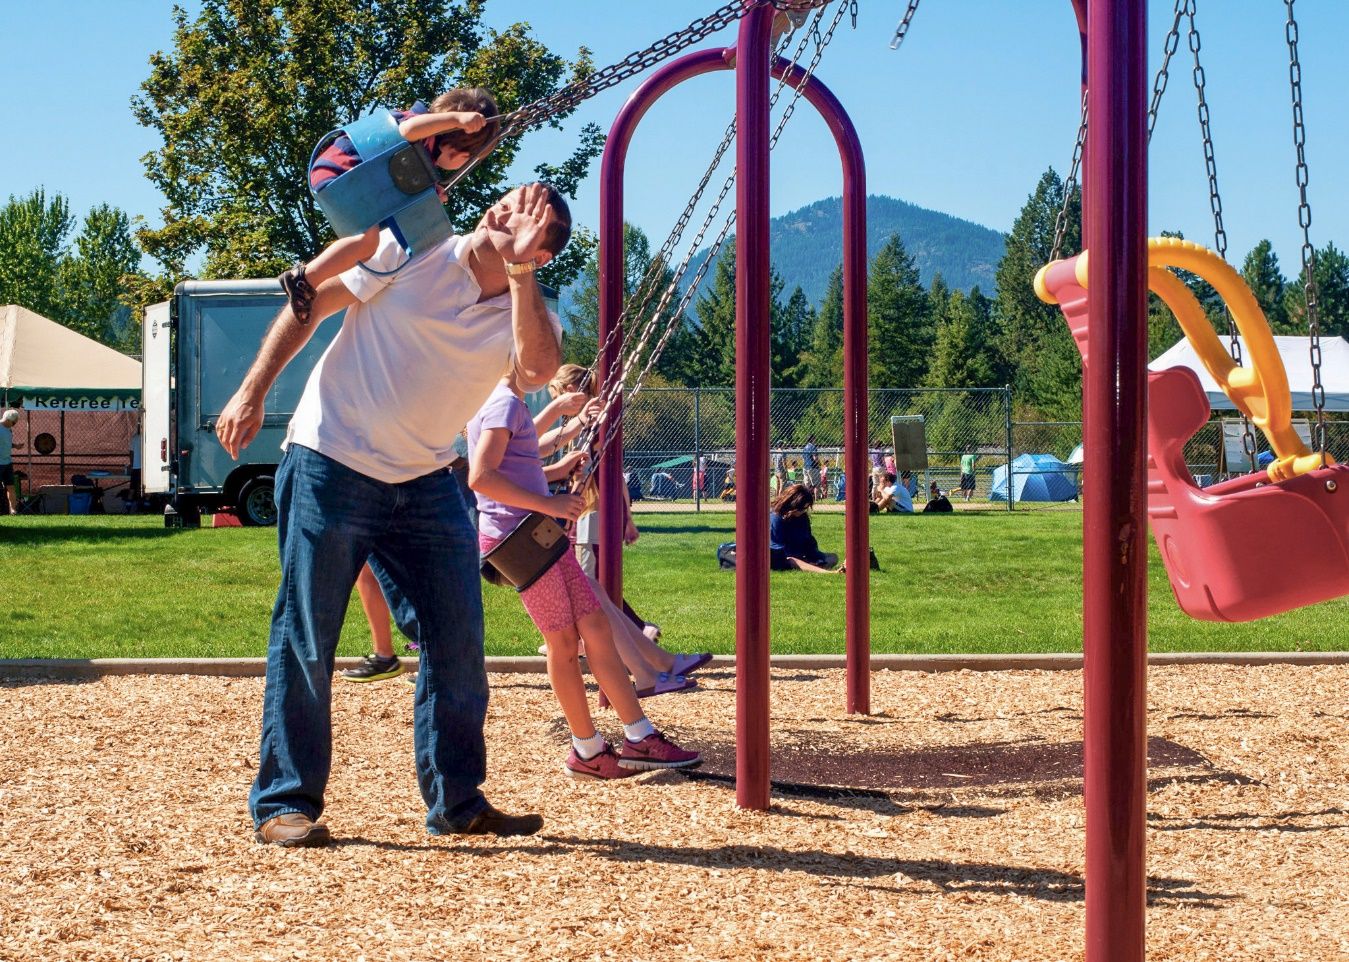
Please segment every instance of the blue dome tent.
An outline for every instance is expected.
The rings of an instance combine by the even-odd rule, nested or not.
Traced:
[[[1073,500],[1078,495],[1077,478],[1078,466],[1065,463],[1053,455],[1043,454],[1022,454],[1012,461],[1013,501],[1057,502]],[[992,501],[1008,501],[1008,467],[1004,465],[994,468],[992,489],[989,496]]]

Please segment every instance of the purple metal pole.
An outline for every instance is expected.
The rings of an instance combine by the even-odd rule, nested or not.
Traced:
[[[1093,186],[1085,219],[1089,258],[1090,364],[1085,377],[1086,447],[1091,459],[1084,486],[1084,578],[1086,878],[1086,957],[1089,962],[1142,962],[1145,953],[1146,681],[1146,515],[1145,511],[1146,221],[1147,198],[1145,5],[1134,0],[1088,0],[1089,145],[1086,181]]]
[[[770,681],[768,496],[770,372],[769,107],[770,30],[775,9],[763,5],[746,14],[741,23],[736,52],[737,159],[737,298],[736,321],[737,562],[736,569],[737,609],[736,643],[737,663],[737,805],[764,811],[769,807],[769,685]]]

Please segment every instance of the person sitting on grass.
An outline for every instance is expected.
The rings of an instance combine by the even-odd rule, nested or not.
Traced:
[[[953,506],[948,497],[939,488],[936,479],[930,483],[928,500],[922,513],[946,513],[953,512]]]
[[[807,484],[790,484],[772,504],[770,518],[770,566],[772,570],[799,570],[817,573],[843,573],[844,567],[838,564],[838,555],[821,551],[811,531],[809,512],[815,501],[814,493]],[[735,568],[736,550],[733,544],[727,544],[719,550],[718,558],[723,568]]]
[[[419,143],[429,154],[433,165],[444,171],[457,170],[495,140],[499,127],[497,103],[491,93],[482,88],[455,88],[435,98],[428,109],[420,100],[405,111],[392,111],[401,135],[410,142]],[[376,255],[381,224],[374,224],[362,234],[337,239],[307,265],[299,261],[279,278],[297,322],[308,324],[317,286]],[[310,187],[316,194],[330,185],[337,177],[360,164],[362,160],[350,138],[344,134],[336,138],[316,158],[309,172]],[[437,185],[442,201],[446,199],[444,191]]]
[[[885,473],[881,484],[877,489],[872,502],[873,513],[913,513],[913,506],[910,493],[907,488],[897,482],[896,476],[892,473]]]
[[[570,729],[572,749],[563,764],[565,774],[579,780],[618,779],[649,769],[694,768],[702,762],[699,752],[685,750],[666,738],[644,715],[627,671],[617,652],[609,619],[574,553],[568,550],[519,597],[546,642],[548,678]],[[479,509],[479,545],[486,555],[534,511],[575,522],[584,509],[584,499],[576,493],[549,494],[549,481],[568,477],[584,460],[584,452],[573,452],[546,469],[541,464],[537,431],[525,403],[517,374],[511,369],[469,423],[470,486],[476,495]],[[625,738],[619,755],[596,729],[578,659],[582,638],[591,671],[621,719]]]

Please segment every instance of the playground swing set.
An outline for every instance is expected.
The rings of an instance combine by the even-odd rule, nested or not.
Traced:
[[[1150,523],[1181,609],[1197,619],[1247,621],[1349,593],[1349,509],[1337,495],[1349,469],[1327,455],[1318,368],[1316,453],[1292,430],[1288,380],[1264,316],[1246,284],[1227,262],[1192,0],[1179,0],[1148,120],[1154,119],[1181,20],[1188,17],[1219,252],[1170,237],[1146,241],[1145,119],[1141,110],[1146,68],[1144,5],[1130,0],[1071,0],[1083,43],[1083,116],[1051,262],[1034,278],[1038,296],[1060,307],[1083,357],[1089,470],[1084,511],[1084,612],[1087,839],[1087,959],[1091,962],[1142,960],[1146,892],[1143,853],[1146,758],[1146,554],[1141,547],[1144,521]],[[865,175],[860,144],[845,111],[813,72],[835,25],[855,4],[842,1],[826,36],[819,29],[830,0],[734,0],[642,51],[502,118],[502,138],[515,135],[739,22],[737,44],[685,55],[655,71],[627,101],[612,126],[602,161],[600,215],[600,347],[597,366],[601,412],[582,437],[595,453],[582,484],[598,473],[602,518],[622,517],[622,402],[637,392],[674,328],[658,326],[697,247],[733,184],[737,200],[711,252],[737,222],[736,443],[739,484],[736,646],[737,804],[758,810],[769,807],[768,512],[769,152],[799,97],[817,107],[837,142],[843,171],[845,473],[863,476],[867,445]],[[717,70],[735,71],[737,116],[654,266],[665,266],[723,154],[736,142],[735,169],[668,286],[648,275],[624,308],[622,180],[626,153],[637,124],[656,99],[690,77]],[[411,259],[450,234],[448,220],[434,192],[435,172],[413,146],[389,136],[390,118],[377,113],[343,129],[369,161],[343,174],[317,199],[339,235],[392,221]],[[1266,434],[1277,456],[1267,471],[1199,489],[1185,464],[1182,447],[1209,417],[1208,403],[1193,372],[1180,368],[1146,374],[1142,330],[1148,284],[1172,310],[1209,370],[1244,415]],[[869,713],[869,566],[853,564],[846,572],[848,711]],[[1314,363],[1318,341],[1294,0],[1285,0],[1304,245],[1302,255]],[[505,577],[518,586],[553,563],[559,538],[541,519],[530,519]],[[1194,295],[1170,269],[1188,270],[1211,283],[1228,305],[1234,328],[1229,356]],[[1085,153],[1082,204],[1087,253],[1059,260],[1067,204]],[[616,601],[622,594],[620,526],[601,524],[601,582]],[[845,527],[848,556],[867,553],[867,515],[849,499]],[[774,54],[772,39],[802,26],[813,10],[816,19],[790,60]],[[1303,548],[1272,565],[1253,547],[1284,539],[1296,531]],[[776,132],[769,134],[771,104],[788,84],[795,92]],[[910,0],[891,45],[902,42],[920,1]],[[712,259],[707,257],[671,315],[679,316]],[[797,62],[812,37],[815,59],[803,70]],[[1235,330],[1246,336],[1252,359],[1243,364]],[[1139,508],[1138,490],[1147,490],[1146,516]],[[1087,131],[1088,104],[1100,121]]]

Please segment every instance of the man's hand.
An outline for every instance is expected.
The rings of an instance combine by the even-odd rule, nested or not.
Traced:
[[[539,182],[518,188],[489,210],[483,221],[494,249],[509,263],[520,263],[534,259],[542,247],[544,232],[558,217],[548,201],[547,189]]]
[[[216,434],[224,448],[234,460],[238,459],[239,452],[255,438],[262,425],[264,417],[264,403],[262,398],[253,398],[240,389],[225,406],[215,425]]]

